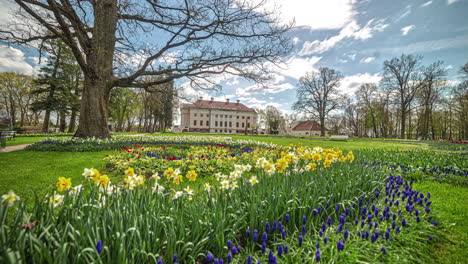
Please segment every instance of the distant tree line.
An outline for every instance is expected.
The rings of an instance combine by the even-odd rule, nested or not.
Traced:
[[[346,96],[339,91],[342,76],[338,71],[328,68],[321,68],[316,72],[308,73],[300,79],[297,94],[297,100],[293,107],[296,111],[320,122],[323,129],[326,127],[336,134],[347,134],[358,137],[373,137],[419,139],[468,139],[468,62],[460,68],[460,82],[456,83],[450,82],[446,79],[447,70],[442,61],[437,61],[427,66],[421,65],[422,57],[417,55],[404,55],[385,61],[383,67],[383,77],[378,84],[367,83],[360,86],[353,96]],[[322,130],[322,136],[326,135]]]

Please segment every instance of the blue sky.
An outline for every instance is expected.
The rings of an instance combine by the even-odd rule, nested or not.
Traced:
[[[307,72],[323,67],[330,67],[339,70],[344,76],[340,88],[342,92],[351,95],[360,84],[368,82],[376,82],[380,81],[383,61],[405,53],[424,55],[423,64],[428,64],[438,60],[444,61],[449,73],[448,80],[456,81],[460,66],[468,61],[468,0],[418,0],[406,1],[390,0],[275,0],[271,5],[277,4],[285,22],[295,18],[296,26],[289,34],[294,44],[294,51],[281,68],[272,75],[272,80],[263,87],[233,76],[218,76],[214,78],[223,88],[221,93],[211,93],[204,91],[196,91],[187,88],[185,93],[193,98],[198,96],[211,97],[221,100],[228,98],[232,100],[240,99],[243,103],[251,107],[263,108],[270,104],[290,114],[292,105],[296,99],[296,88],[299,78]],[[32,74],[37,71],[37,54],[32,50],[17,47],[9,48],[0,43],[0,71],[13,71]],[[0,0],[0,23],[5,22],[7,10],[12,1]],[[180,80],[178,84],[185,87],[184,81]]]
[[[296,99],[296,87],[299,79],[306,71],[315,70],[321,67],[329,67],[337,69],[345,76],[341,83],[342,92],[351,95],[361,83],[380,81],[383,62],[403,53],[419,54],[424,56],[422,63],[429,64],[437,60],[443,60],[448,70],[448,80],[456,81],[460,66],[468,61],[468,0],[396,1],[371,0],[367,1],[350,1],[344,0],[310,1],[291,0],[277,3],[283,4],[282,9],[287,20],[288,15],[296,17],[296,27],[290,34],[295,47],[287,69],[279,70],[271,83],[264,88],[237,78],[231,78],[220,82],[223,87],[223,94],[201,94],[205,96],[214,96],[219,99],[227,98],[238,99],[250,106],[263,108],[267,105],[273,105],[286,112],[291,112],[291,107]]]

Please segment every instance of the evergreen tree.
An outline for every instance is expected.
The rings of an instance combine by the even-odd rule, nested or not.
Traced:
[[[36,111],[45,111],[43,126],[42,131],[47,133],[49,129],[50,118],[51,112],[57,112],[57,118],[60,119],[60,131],[64,132],[66,125],[65,121],[67,112],[78,103],[78,96],[72,91],[79,89],[79,78],[76,77],[82,74],[76,72],[77,67],[70,50],[61,42],[56,41],[48,43],[46,49],[49,55],[47,65],[41,68],[39,78],[35,80],[37,88],[32,92],[38,96],[31,106],[31,110]]]

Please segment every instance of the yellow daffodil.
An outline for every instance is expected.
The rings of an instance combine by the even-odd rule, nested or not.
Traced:
[[[123,172],[126,174],[124,175],[129,176],[133,176],[135,173],[133,168],[129,168]]]
[[[71,182],[71,178],[59,177],[58,180],[57,184],[56,182],[57,189],[59,192],[64,191],[70,188],[72,184]]]
[[[104,188],[107,187],[107,186],[110,181],[109,177],[106,175],[101,175],[97,181],[95,181],[95,184],[99,185],[99,186]]]
[[[188,170],[186,177],[191,181],[195,181],[197,177],[197,172],[196,174],[195,170],[190,170],[189,172]]]
[[[94,172],[92,177],[91,178],[94,182],[98,181],[101,175],[99,171],[97,169],[93,169],[93,173]]]
[[[183,177],[180,175],[178,175],[173,178],[173,183],[177,184],[178,185],[183,181]]]
[[[323,164],[325,165],[323,166],[327,168],[331,166],[331,161],[330,160],[326,160]]]
[[[310,163],[306,165],[305,168],[307,170],[314,171],[316,169],[317,165],[316,163]]]

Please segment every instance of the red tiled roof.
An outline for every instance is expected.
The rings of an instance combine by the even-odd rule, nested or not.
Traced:
[[[319,123],[315,121],[301,121],[292,129],[295,131],[320,131],[321,129],[321,127]]]
[[[182,104],[182,108],[202,108],[217,109],[230,110],[248,112],[255,112],[254,108],[250,108],[241,103],[233,102],[212,101],[210,100],[198,100],[192,104]]]

